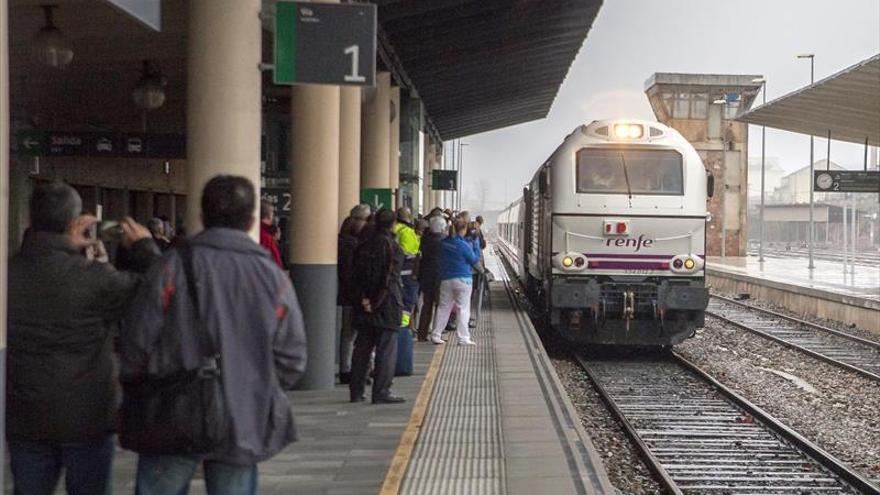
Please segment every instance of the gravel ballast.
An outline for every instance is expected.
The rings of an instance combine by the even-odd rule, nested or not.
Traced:
[[[621,494],[634,495],[649,495],[661,493],[660,487],[639,457],[637,452],[623,431],[621,426],[605,405],[593,387],[589,378],[579,365],[567,358],[554,358],[553,361],[558,375],[578,413],[582,423],[602,459],[610,480]]]
[[[880,479],[880,383],[806,355],[707,316],[705,328],[699,331],[695,337],[676,347],[677,351],[713,376],[841,460],[876,482]]]

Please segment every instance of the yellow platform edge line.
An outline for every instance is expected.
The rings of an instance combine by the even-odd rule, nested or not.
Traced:
[[[379,495],[394,495],[398,494],[425,417],[436,380],[447,344],[441,346],[435,351],[406,427],[385,478]]]

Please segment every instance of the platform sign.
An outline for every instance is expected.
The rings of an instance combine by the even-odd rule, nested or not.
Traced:
[[[276,4],[274,54],[274,83],[279,85],[312,84],[371,86],[375,85],[377,16],[376,5],[371,3],[337,4],[280,1]]]
[[[361,203],[370,205],[377,210],[379,209],[386,208],[390,209],[393,208],[392,197],[393,197],[391,189],[362,189],[361,192],[360,199]]]
[[[431,190],[442,190],[457,191],[458,171],[454,170],[432,170],[432,177]]]
[[[814,179],[813,183],[815,192],[843,192],[866,193],[880,193],[880,171],[827,170],[816,170],[814,173]]]
[[[178,134],[113,133],[97,132],[41,131],[28,130],[16,133],[16,151],[24,155],[58,157],[73,157],[80,156],[126,158],[150,158],[181,159],[186,158],[186,136]]]

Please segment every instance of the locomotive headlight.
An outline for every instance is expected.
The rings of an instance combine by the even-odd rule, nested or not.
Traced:
[[[673,272],[680,273],[693,273],[703,268],[703,261],[698,257],[694,255],[677,255],[671,260],[670,267]]]
[[[616,138],[623,139],[636,139],[642,137],[643,133],[643,126],[636,124],[615,124],[614,127],[614,134]]]
[[[568,273],[579,272],[587,268],[587,260],[581,253],[573,252],[568,253],[559,253],[552,258],[553,267]]]

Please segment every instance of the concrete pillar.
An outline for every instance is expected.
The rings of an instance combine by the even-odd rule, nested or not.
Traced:
[[[360,87],[341,87],[340,92],[339,173],[339,185],[338,216],[340,225],[348,215],[350,209],[360,201],[360,191],[361,179],[360,175],[361,157],[361,109],[362,91]]]
[[[10,142],[9,59],[8,39],[9,28],[8,5],[7,0],[0,0],[0,294],[4,295],[0,299],[0,463],[5,464],[6,458],[5,425],[5,390],[6,334],[7,311],[6,304],[7,283],[8,237],[9,225],[8,218],[10,194],[9,181],[10,164],[9,159]],[[0,486],[4,486],[4,473],[0,470]]]
[[[442,155],[443,143],[436,143],[434,150],[434,168],[440,170],[444,169],[443,164],[443,157]],[[435,207],[445,208],[444,195],[444,191],[432,190],[433,199],[433,203]]]
[[[433,164],[433,146],[430,141],[426,136],[425,141],[425,146],[422,151],[423,161],[422,198],[423,196],[422,212],[425,214],[429,213],[433,207],[433,200],[430,187],[431,183]]]
[[[397,193],[393,195],[397,200],[395,206],[401,205],[402,195],[400,190],[400,146],[401,96],[400,88],[396,86],[391,88],[390,97],[390,107],[389,144],[389,187]]]
[[[204,184],[218,174],[242,175],[254,183],[259,198],[260,177],[261,109],[261,75],[258,64],[261,60],[261,0],[192,0],[188,3],[187,132],[187,145],[186,188],[187,194],[186,223],[187,233],[191,235],[202,229],[200,201]],[[258,225],[256,221],[251,237],[258,238]]]
[[[330,390],[335,384],[337,266],[337,223],[333,222],[339,209],[340,119],[340,88],[332,86],[302,85],[291,88],[291,178],[292,210],[295,214],[290,217],[290,247],[291,273],[303,311],[308,341],[308,369],[299,386],[311,390]]]
[[[361,149],[361,187],[365,189],[372,188],[390,188],[391,184],[389,164],[390,160],[390,120],[391,76],[389,72],[377,72],[376,77],[376,87],[365,90],[365,97],[362,108]]]

